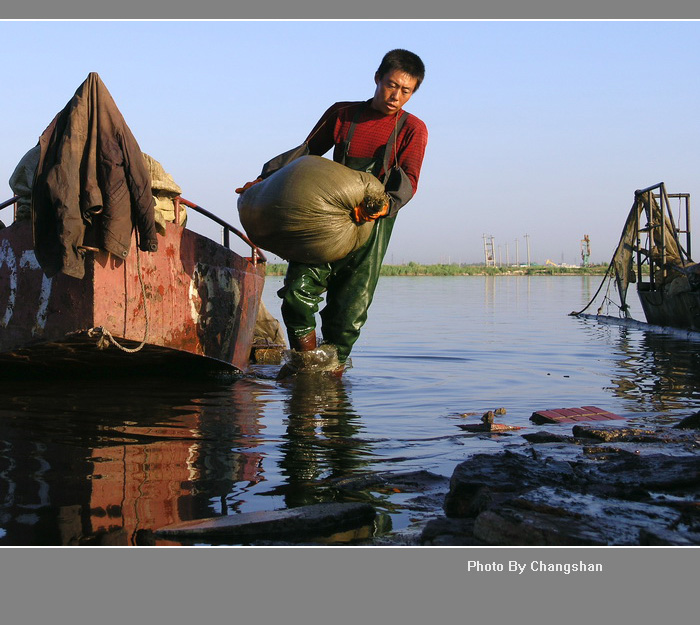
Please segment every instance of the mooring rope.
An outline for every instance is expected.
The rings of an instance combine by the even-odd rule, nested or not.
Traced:
[[[605,284],[611,270],[613,266],[613,261],[611,261],[596,292],[588,303],[584,308],[579,311],[574,311],[568,314],[571,316],[576,316],[580,315],[586,311],[593,303],[602,289]]]
[[[135,251],[136,255],[137,273],[142,292],[145,320],[145,328],[143,340],[140,345],[134,348],[128,348],[118,343],[107,329],[102,326],[94,327],[88,330],[88,336],[92,338],[97,337],[97,345],[98,349],[106,349],[110,344],[127,353],[134,353],[139,351],[146,345],[149,334],[149,316],[147,302],[145,285],[142,275],[140,258],[138,246]]]

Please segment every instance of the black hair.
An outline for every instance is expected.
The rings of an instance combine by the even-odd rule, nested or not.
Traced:
[[[425,68],[423,63],[419,56],[405,49],[394,49],[385,54],[375,75],[380,79],[386,74],[392,71],[397,70],[404,72],[417,80],[414,92],[418,89],[424,78],[425,72]]]

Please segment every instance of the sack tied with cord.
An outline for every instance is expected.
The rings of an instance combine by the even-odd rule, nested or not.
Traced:
[[[289,261],[308,263],[322,263],[337,261],[362,246],[370,236],[374,221],[359,223],[352,219],[353,211],[361,205],[365,213],[378,212],[389,203],[382,182],[370,173],[357,171],[323,157],[307,155],[296,159],[267,178],[249,187],[238,197],[238,210],[241,223],[250,239],[258,246]]]

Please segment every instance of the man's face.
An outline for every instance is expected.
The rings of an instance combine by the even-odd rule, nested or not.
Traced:
[[[372,100],[371,107],[387,115],[398,112],[408,101],[415,90],[417,83],[417,79],[402,71],[398,70],[393,70],[380,78],[375,75],[376,90]]]

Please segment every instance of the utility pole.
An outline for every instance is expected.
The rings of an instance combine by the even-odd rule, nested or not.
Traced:
[[[581,248],[582,266],[585,267],[589,266],[590,250],[591,250],[590,245],[590,239],[588,234],[585,234],[581,242]]]
[[[516,237],[515,242],[516,249],[515,256],[515,263],[519,268],[519,251],[518,240]]]
[[[526,239],[527,249],[527,265],[529,268],[531,263],[530,260],[530,245],[529,241],[530,235],[525,233],[524,238]]]
[[[482,236],[484,244],[484,250],[485,266],[495,266],[494,249],[494,238],[492,235],[488,235],[484,234]]]

